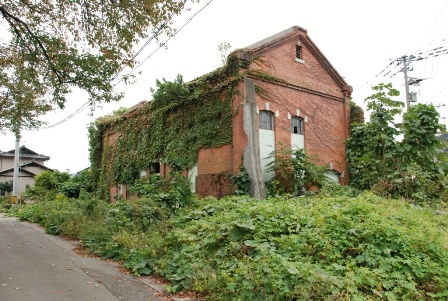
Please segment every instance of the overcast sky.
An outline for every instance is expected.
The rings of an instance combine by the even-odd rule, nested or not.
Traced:
[[[371,87],[379,82],[391,83],[403,92],[401,98],[404,102],[404,79],[400,67],[393,64],[381,74],[380,73],[390,62],[404,55],[414,55],[423,51],[429,58],[412,64],[413,71],[408,76],[425,79],[419,87],[411,87],[411,91],[419,92],[418,99],[420,103],[431,102],[438,106],[441,117],[448,117],[448,55],[435,57],[426,51],[443,46],[448,49],[448,0],[417,1],[413,0],[378,0],[374,1],[342,0],[337,1],[329,0],[300,1],[296,0],[214,0],[199,13],[173,38],[167,44],[168,49],[161,49],[147,60],[138,70],[137,83],[130,85],[119,84],[115,87],[126,94],[124,99],[117,103],[106,104],[96,109],[93,117],[88,115],[88,109],[65,122],[50,129],[23,133],[22,144],[37,152],[52,157],[45,166],[62,171],[76,172],[89,166],[87,125],[96,118],[110,113],[118,108],[131,106],[143,100],[151,100],[150,88],[155,86],[156,79],[173,80],[178,73],[188,81],[211,71],[222,65],[218,45],[223,42],[231,43],[233,49],[242,48],[290,27],[297,25],[308,30],[308,34],[336,69],[354,89],[352,97],[360,106],[371,91]],[[53,112],[42,118],[50,125],[57,123],[77,110],[88,98],[81,90],[69,96],[65,110]],[[203,0],[198,4],[189,4],[190,9],[174,20],[174,27],[178,29],[208,2]],[[7,151],[14,148],[14,137],[10,134],[0,135],[0,150]],[[141,62],[159,47],[152,41],[136,59]]]

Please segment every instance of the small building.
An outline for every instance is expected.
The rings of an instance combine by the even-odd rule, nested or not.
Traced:
[[[26,190],[28,188],[34,185],[34,177],[45,170],[50,170],[44,164],[44,162],[50,160],[49,156],[39,154],[24,146],[19,147],[19,185],[18,190],[19,194]],[[11,150],[6,152],[0,152],[0,183],[13,181],[14,173],[14,158],[15,150]],[[5,195],[5,191],[0,191],[0,195]]]
[[[92,166],[103,185],[109,187],[111,201],[116,194],[129,195],[126,184],[134,178],[154,172],[164,175],[177,163],[192,180],[193,191],[202,196],[211,195],[219,197],[233,193],[235,189],[231,177],[237,173],[243,164],[251,177],[251,194],[256,197],[263,197],[264,183],[274,175],[265,168],[270,161],[269,154],[280,145],[289,146],[293,149],[304,148],[309,155],[317,158],[319,164],[328,166],[328,176],[342,184],[348,184],[345,147],[345,140],[349,136],[350,113],[350,98],[352,89],[313,42],[304,28],[294,26],[258,42],[229,54],[227,65],[185,84],[170,96],[169,92],[163,91],[153,97],[161,100],[140,103],[121,116],[97,123],[96,131],[91,132],[91,141],[97,141],[90,147],[93,151]],[[93,132],[98,139],[92,139]]]

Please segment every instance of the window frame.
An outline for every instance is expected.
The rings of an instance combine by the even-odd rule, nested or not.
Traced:
[[[292,116],[291,119],[291,133],[294,134],[300,135],[304,135],[304,118],[303,118],[299,116]],[[295,121],[299,122],[297,123],[299,124],[295,124]],[[294,130],[297,129],[297,132]]]
[[[266,110],[260,110],[259,113],[259,129],[270,130],[274,131],[275,126],[274,121],[274,113],[270,111]]]
[[[296,47],[296,59],[299,60],[303,60],[303,56],[302,47],[300,44],[297,44]]]

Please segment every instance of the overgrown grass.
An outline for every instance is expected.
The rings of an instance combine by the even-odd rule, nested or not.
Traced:
[[[219,200],[210,197],[194,202],[189,206],[176,211],[149,199],[138,200],[109,204],[95,200],[83,201],[63,200],[13,207],[18,218],[39,222],[44,225],[49,233],[59,233],[81,239],[82,247],[100,256],[124,261],[124,266],[137,274],[159,274],[171,281],[170,291],[195,290],[210,300],[448,300],[448,215],[398,200],[390,200],[344,188],[324,187],[324,191],[318,195],[309,197],[277,197],[262,201],[243,197],[229,197]]]

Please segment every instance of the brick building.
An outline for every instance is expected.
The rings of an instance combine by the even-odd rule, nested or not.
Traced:
[[[200,148],[197,157],[197,164],[189,167],[185,174],[191,176],[195,192],[200,196],[211,195],[219,197],[232,193],[234,189],[230,177],[238,172],[241,165],[245,166],[251,178],[251,193],[257,197],[263,197],[264,182],[273,176],[266,172],[267,156],[279,143],[294,148],[305,148],[308,154],[317,157],[320,165],[327,165],[333,178],[343,184],[348,184],[345,156],[345,139],[349,136],[350,110],[349,100],[352,89],[330,63],[310,38],[305,29],[295,26],[233,53],[238,60],[238,73],[241,79],[236,86],[237,92],[231,102],[233,114],[231,125],[231,142],[216,148]],[[126,197],[126,185],[111,184],[111,194],[120,193]],[[116,131],[109,131],[110,135],[107,144],[113,145],[120,133]],[[165,163],[155,168],[162,175],[167,173],[168,167]],[[132,118],[134,110],[130,110],[127,118]],[[141,102],[135,109],[147,105]]]

